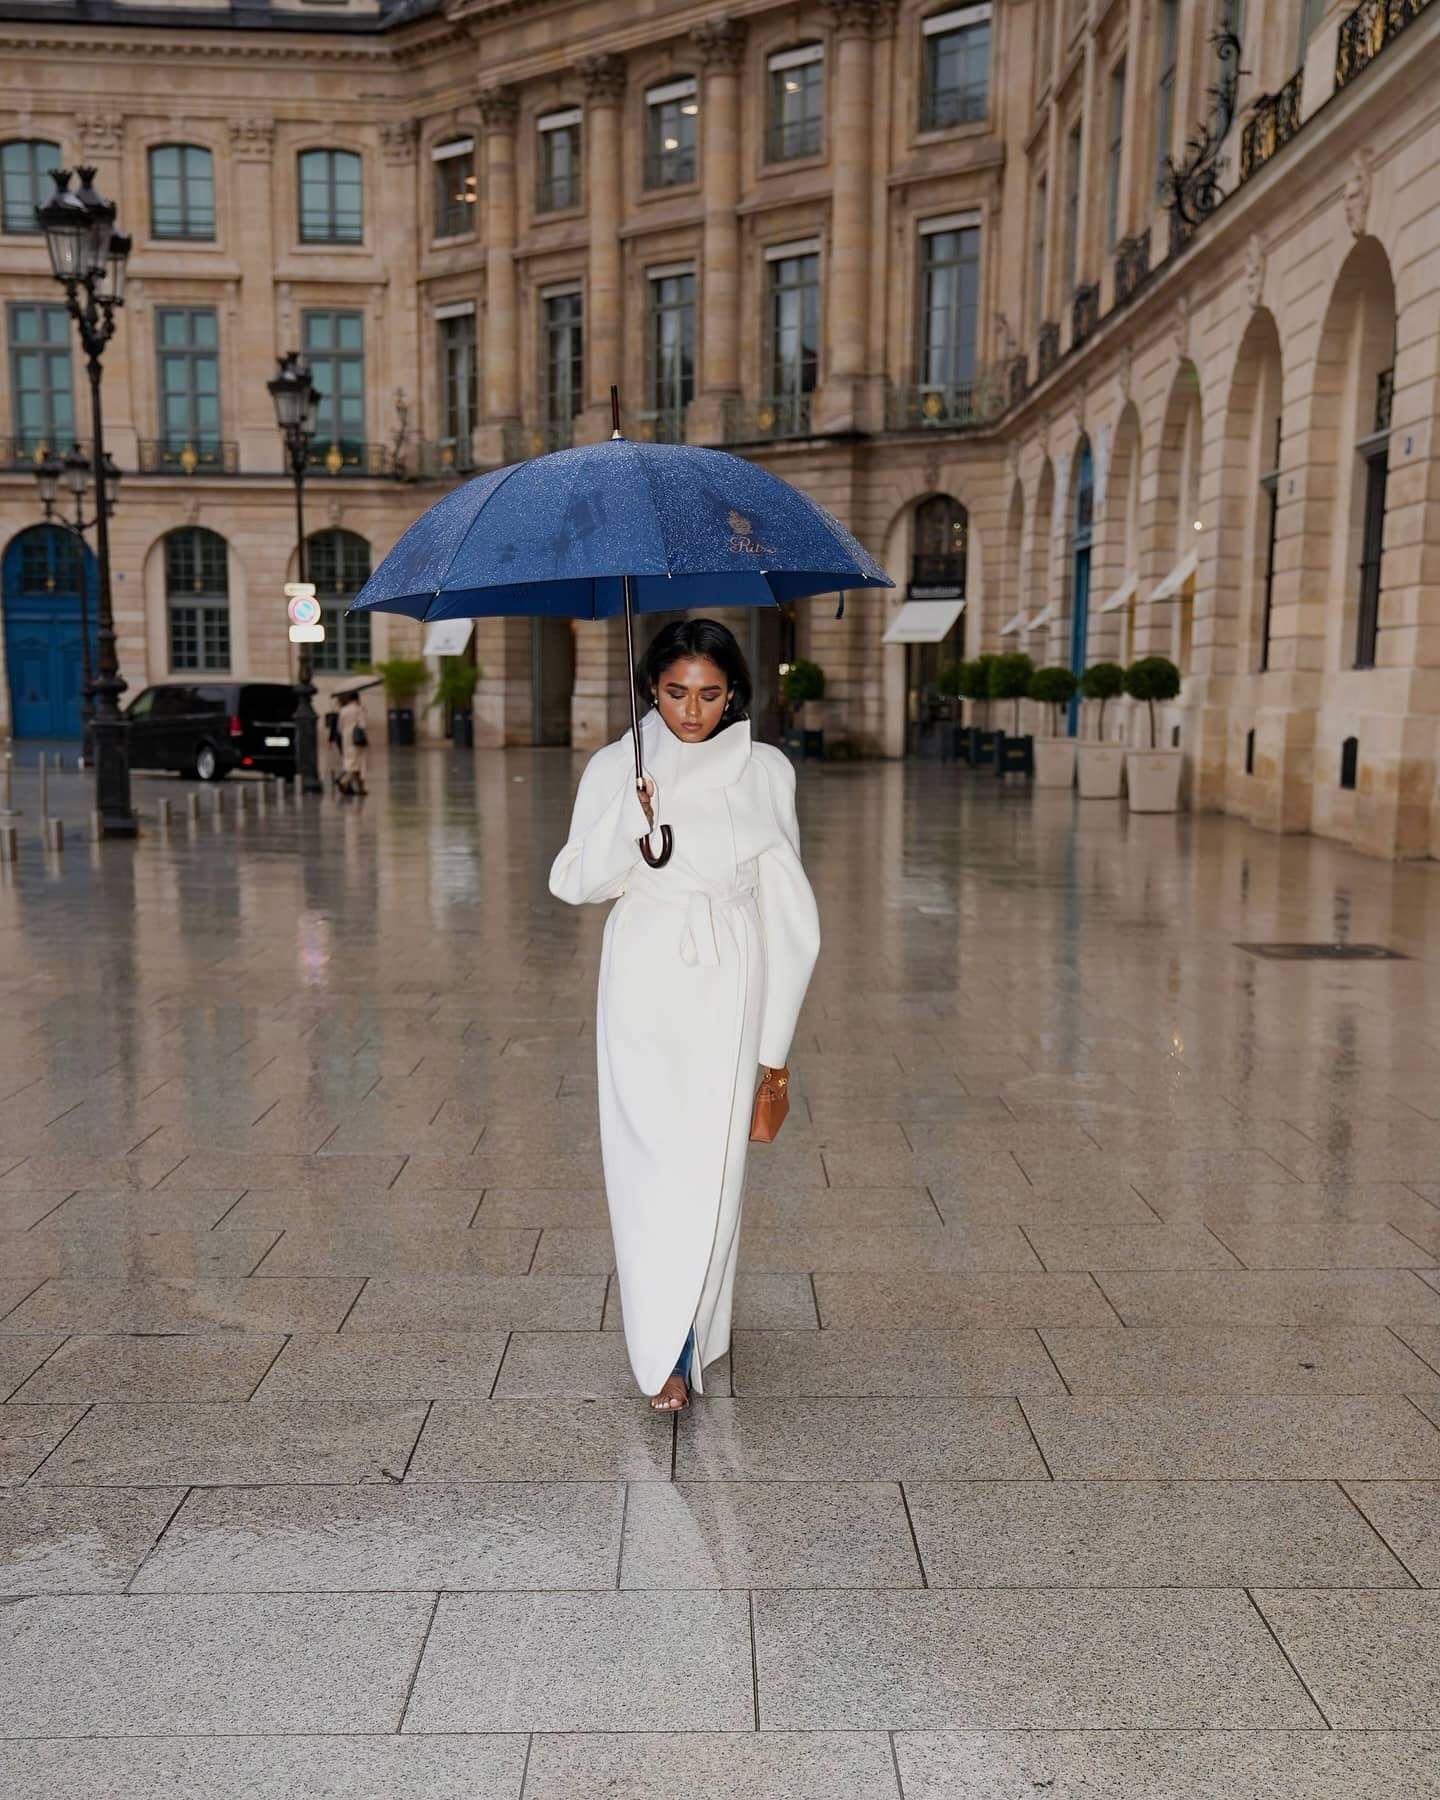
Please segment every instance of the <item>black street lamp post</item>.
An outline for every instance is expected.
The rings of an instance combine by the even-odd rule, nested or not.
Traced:
[[[96,775],[96,803],[104,836],[135,836],[137,826],[130,801],[127,725],[118,703],[127,686],[119,671],[112,600],[106,484],[109,459],[105,453],[101,397],[102,355],[115,331],[115,312],[123,303],[124,280],[131,239],[115,230],[116,207],[94,189],[94,167],[79,168],[80,188],[72,191],[70,170],[53,171],[56,190],[35,214],[45,236],[55,278],[65,289],[67,310],[77,327],[89,372],[93,439],[90,468],[94,484],[98,579],[97,670],[89,685],[92,701],[91,734]]]
[[[94,767],[93,717],[94,713],[94,671],[92,666],[86,585],[88,572],[85,565],[86,534],[97,522],[84,516],[84,501],[91,477],[91,461],[76,444],[61,461],[48,461],[36,467],[36,479],[45,522],[73,536],[79,549],[80,574],[79,587],[82,670],[81,701],[82,729],[82,760],[86,767]],[[104,509],[108,518],[114,514],[121,472],[107,452],[103,465]],[[60,492],[62,481],[73,506],[73,518],[65,518],[60,510]]]
[[[277,423],[282,433],[295,494],[298,581],[307,581],[303,494],[311,447],[317,428],[318,396],[306,359],[296,351],[279,358],[279,372],[266,384],[274,402]],[[318,773],[317,719],[313,703],[315,691],[310,643],[301,641],[297,669],[299,697],[296,709],[297,761],[303,792],[315,793],[324,791]]]

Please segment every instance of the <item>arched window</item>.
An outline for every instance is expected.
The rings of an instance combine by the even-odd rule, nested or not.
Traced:
[[[304,151],[298,157],[300,240],[304,243],[362,243],[363,237],[362,161],[358,153],[327,148]]]
[[[19,574],[18,593],[25,596],[77,595],[81,592],[82,556],[79,540],[70,532],[51,525],[37,525],[27,529],[18,536]]]
[[[474,136],[468,135],[437,143],[431,150],[433,173],[434,237],[441,238],[472,234],[476,226],[477,186]]]
[[[213,240],[215,236],[215,201],[212,152],[206,148],[188,143],[154,146],[149,153],[151,236],[157,239]]]
[[[955,587],[962,598],[965,591],[968,532],[968,515],[964,505],[947,495],[935,495],[916,506],[911,580],[915,585]]]
[[[315,585],[326,639],[314,647],[313,665],[317,670],[340,673],[368,665],[371,659],[371,634],[369,614],[346,615],[346,608],[371,574],[371,551],[367,540],[352,531],[333,529],[311,535],[306,544],[306,578]]]
[[[57,144],[44,140],[12,140],[0,146],[0,220],[5,234],[38,235],[39,229],[34,210],[45,201],[52,188],[47,172],[62,165],[61,149]]]
[[[169,532],[164,541],[166,598],[169,627],[170,667],[173,672],[228,671],[230,663],[228,548],[225,538],[201,527],[186,527]]]
[[[698,84],[694,77],[684,76],[670,80],[646,90],[646,153],[644,187],[654,189],[690,183],[696,179],[699,111]]]

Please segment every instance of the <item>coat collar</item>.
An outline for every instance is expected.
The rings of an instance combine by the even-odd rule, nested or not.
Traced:
[[[685,744],[673,734],[654,708],[641,720],[641,747],[647,770],[654,777],[658,787],[681,785],[685,787],[727,788],[734,785],[740,778],[751,756],[751,726],[748,720],[737,721],[719,734],[698,744]]]

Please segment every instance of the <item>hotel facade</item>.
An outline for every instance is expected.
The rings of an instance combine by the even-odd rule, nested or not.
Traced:
[[[158,679],[283,678],[290,661],[282,587],[296,573],[295,503],[266,384],[283,352],[304,351],[322,397],[306,496],[307,559],[328,623],[317,680],[422,646],[410,621],[344,615],[345,603],[411,519],[467,474],[609,433],[609,385],[619,384],[629,434],[731,448],[803,487],[859,534],[895,577],[896,590],[734,617],[756,663],[762,718],[773,725],[776,670],[799,654],[826,671],[825,738],[857,755],[927,754],[939,667],[957,656],[1010,648],[1071,666],[1164,653],[1183,671],[1161,738],[1184,749],[1188,804],[1398,857],[1440,853],[1440,3],[1302,0],[846,0],[786,5],[660,0],[272,0],[271,5],[0,0],[0,311],[1,735],[58,736],[74,730],[82,594],[94,576],[72,533],[39,523],[36,462],[88,439],[85,371],[33,218],[54,167],[90,167],[134,241],[125,305],[105,361],[106,444],[123,474],[110,532],[121,667],[133,692]],[[478,743],[599,745],[625,728],[627,670],[618,625],[505,619],[476,625]],[[931,642],[885,642],[903,605],[925,607]],[[1110,707],[1105,734],[1144,740],[1146,713]]]

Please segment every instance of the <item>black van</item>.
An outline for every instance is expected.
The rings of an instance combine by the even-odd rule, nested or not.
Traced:
[[[287,684],[256,682],[174,682],[147,687],[127,707],[130,767],[141,770],[164,769],[210,781],[222,779],[236,768],[288,777],[296,772],[295,721],[299,690]]]

